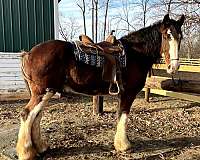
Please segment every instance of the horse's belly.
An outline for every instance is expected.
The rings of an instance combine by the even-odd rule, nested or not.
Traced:
[[[85,95],[107,95],[108,93],[108,89],[107,85],[99,87],[97,85],[96,87],[82,86],[77,85],[75,86],[67,84],[65,84],[63,88],[63,92],[66,93],[84,94]]]

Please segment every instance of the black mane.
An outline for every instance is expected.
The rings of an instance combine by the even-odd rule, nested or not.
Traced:
[[[131,32],[127,35],[123,36],[120,40],[122,43],[127,53],[132,52],[131,54],[133,54],[130,56],[143,56],[148,57],[152,59],[153,63],[157,62],[161,57],[160,55],[160,51],[162,40],[162,36],[160,31],[161,21],[159,21],[149,26],[141,29],[137,31]]]

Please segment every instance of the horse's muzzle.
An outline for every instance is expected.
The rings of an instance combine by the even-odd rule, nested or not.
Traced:
[[[167,73],[172,74],[172,75],[176,73],[178,70],[180,66],[178,59],[176,60],[171,61],[167,68]]]

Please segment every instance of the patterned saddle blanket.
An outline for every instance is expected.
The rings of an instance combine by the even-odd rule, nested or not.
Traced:
[[[70,42],[73,44],[74,48],[74,52],[76,60],[92,66],[101,67],[103,67],[104,66],[105,58],[103,54],[99,54],[101,53],[96,49],[92,49],[91,47],[88,51],[85,51],[81,46],[81,42],[79,41],[72,41],[74,42]],[[122,68],[126,67],[126,55],[123,49],[123,52],[121,54],[117,53],[113,55],[117,59],[119,63]]]

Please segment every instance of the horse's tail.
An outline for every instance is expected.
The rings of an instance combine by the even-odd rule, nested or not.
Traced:
[[[31,96],[31,91],[27,80],[31,80],[31,78],[25,71],[25,64],[28,59],[28,57],[30,53],[31,52],[28,52],[22,51],[21,56],[21,71],[23,75],[23,77],[25,84],[30,96]]]

